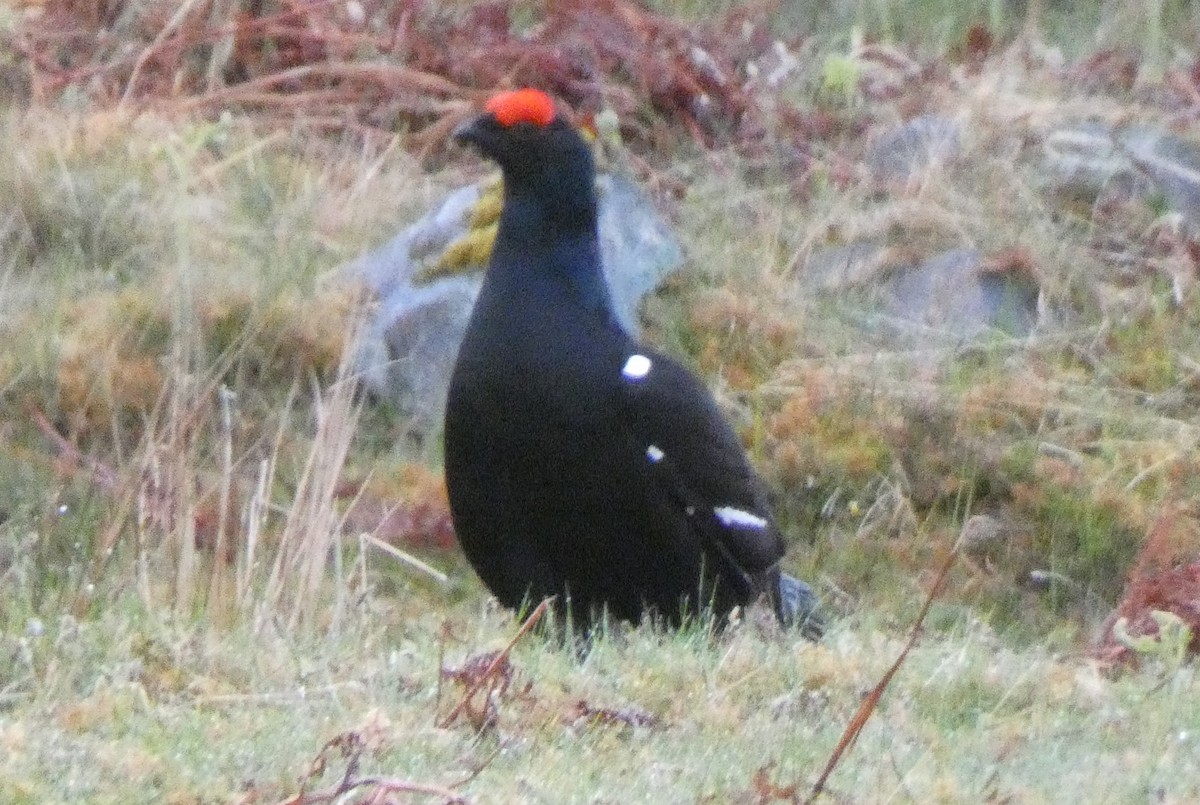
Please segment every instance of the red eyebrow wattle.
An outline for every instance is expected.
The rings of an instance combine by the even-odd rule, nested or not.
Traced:
[[[550,124],[556,117],[555,103],[549,95],[539,90],[526,88],[500,93],[491,98],[485,106],[485,110],[494,116],[500,124],[507,127],[523,122],[531,123],[540,127]]]

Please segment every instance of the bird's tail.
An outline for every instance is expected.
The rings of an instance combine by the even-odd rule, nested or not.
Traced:
[[[821,609],[821,602],[809,584],[785,573],[780,573],[777,585],[773,586],[770,596],[778,619],[785,628],[797,628],[805,638],[816,641],[823,635],[827,624]]]

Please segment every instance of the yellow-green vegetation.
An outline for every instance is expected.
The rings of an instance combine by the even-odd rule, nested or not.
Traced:
[[[414,444],[392,410],[361,400],[347,360],[368,310],[337,268],[421,215],[469,176],[458,168],[429,171],[397,140],[370,147],[227,115],[213,122],[149,112],[9,107],[0,130],[0,512],[0,802],[274,802],[335,787],[347,768],[484,802],[759,802],[805,794],[854,711],[895,655],[938,567],[974,515],[996,526],[969,545],[880,709],[829,784],[833,800],[852,802],[1188,802],[1200,800],[1200,687],[1183,624],[1158,614],[1167,642],[1121,633],[1145,660],[1137,670],[1102,669],[1087,652],[1161,512],[1177,511],[1168,553],[1183,560],[1198,554],[1200,317],[1190,282],[1120,271],[1099,256],[1112,240],[1146,246],[1162,212],[1153,198],[1112,213],[1046,192],[1042,164],[1025,140],[1079,118],[1119,120],[1140,110],[1135,96],[1067,97],[1049,55],[1017,46],[937,86],[939,114],[965,123],[961,157],[896,187],[874,182],[856,168],[865,151],[849,121],[869,103],[876,117],[906,115],[862,96],[856,40],[912,37],[921,13],[944,12],[925,43],[938,53],[979,22],[1012,34],[1026,23],[1012,3],[914,3],[912,14],[881,2],[840,4],[782,93],[807,97],[835,131],[794,171],[787,154],[696,154],[647,169],[689,190],[672,208],[689,265],[644,306],[647,339],[687,358],[713,384],[773,492],[790,547],[786,569],[812,581],[832,612],[833,629],[820,646],[780,633],[755,611],[724,634],[613,628],[582,657],[537,634],[516,643],[505,689],[451,721],[475,656],[504,647],[519,624],[485,604],[483,589],[445,539],[436,439]],[[878,339],[863,319],[888,272],[964,243],[1036,277],[1048,317],[1028,338],[995,333],[968,346]],[[1078,11],[1101,48],[1132,38],[1162,59],[1164,28],[1187,23],[1187,5],[1164,0],[1132,26],[1128,3],[1097,24],[1097,9]],[[878,245],[841,286],[812,277],[814,255],[861,241]],[[443,267],[478,258],[487,236],[460,242]],[[1062,4],[1047,2],[1046,37],[1064,25]],[[351,758],[329,749],[323,774],[312,762],[339,735]],[[444,794],[407,792],[394,801],[445,801]],[[495,197],[475,222],[481,230],[496,219]]]
[[[535,637],[516,646],[509,689],[495,698],[481,734],[465,715],[447,726],[445,720],[463,695],[461,685],[437,679],[439,658],[456,668],[470,651],[496,646],[516,623],[474,607],[434,610],[412,597],[364,601],[337,631],[312,640],[236,628],[218,633],[163,624],[157,615],[121,605],[82,623],[63,617],[39,637],[12,637],[5,669],[10,689],[0,721],[0,793],[6,802],[278,802],[295,794],[324,742],[354,732],[364,744],[356,777],[377,776],[452,787],[473,802],[761,802],[755,774],[781,788],[810,782],[846,720],[899,647],[894,622],[874,615],[843,622],[819,646],[783,639],[748,622],[715,643],[698,633],[665,636],[644,630],[604,637],[583,661]],[[836,798],[860,802],[1139,801],[1149,794],[1171,802],[1191,801],[1200,793],[1195,712],[1195,668],[1163,665],[1113,681],[1082,662],[1038,648],[1014,649],[981,625],[963,618],[957,627],[931,635],[914,653],[831,789]],[[314,794],[336,787],[348,764],[335,753],[307,789]]]

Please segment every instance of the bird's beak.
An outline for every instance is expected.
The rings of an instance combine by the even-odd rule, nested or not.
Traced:
[[[452,139],[462,145],[472,144],[478,147],[482,145],[485,133],[485,126],[491,116],[484,114],[470,119],[459,125],[452,133]]]

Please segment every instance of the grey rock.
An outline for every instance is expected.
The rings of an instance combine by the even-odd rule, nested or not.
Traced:
[[[641,300],[682,264],[682,250],[679,242],[650,200],[637,186],[627,179],[612,175],[600,175],[597,180],[599,195],[598,225],[603,266],[617,315],[625,329],[634,335],[638,332],[637,313]]]
[[[814,251],[806,261],[802,280],[806,286],[819,291],[830,292],[867,286],[881,275],[888,251],[879,239],[859,239],[846,244]]]
[[[360,366],[366,385],[375,395],[396,405],[399,411],[413,418],[413,427],[418,430],[427,430],[439,421],[455,357],[467,325],[471,309],[480,289],[478,276],[456,276],[444,278],[424,286],[396,285],[380,302],[360,353]]]
[[[971,339],[993,329],[1017,336],[1029,334],[1036,322],[1038,289],[1032,278],[1021,278],[1008,273],[997,274],[984,271],[981,254],[975,249],[956,249],[936,255],[914,266],[893,272],[885,285],[890,295],[886,306],[892,315],[957,339]]]
[[[347,275],[361,280],[381,299],[386,299],[398,290],[412,287],[414,277],[421,270],[435,264],[445,248],[466,232],[472,208],[480,197],[481,185],[469,185],[453,192],[434,210],[377,249],[353,261],[346,269]]]
[[[1054,131],[1045,139],[1043,157],[1049,189],[1064,195],[1093,200],[1102,196],[1148,198],[1155,194],[1160,195],[1169,207],[1193,226],[1200,224],[1200,144],[1179,137],[1167,131],[1144,125],[1117,127],[1098,122],[1086,122]]]
[[[961,126],[953,120],[933,115],[922,115],[914,118],[880,136],[868,151],[866,162],[873,175],[881,179],[903,180],[933,164],[946,162],[956,157],[961,151]]]
[[[862,329],[892,344],[937,336],[954,343],[972,340],[994,330],[1017,336],[1027,335],[1037,322],[1039,288],[1033,277],[1007,272],[988,272],[977,249],[952,249],[911,265],[890,265],[888,248],[873,240],[862,240],[816,252],[806,261],[805,284],[813,290],[837,299],[840,306],[858,307],[860,316],[855,317]]]
[[[410,419],[412,431],[427,432],[440,426],[446,390],[457,351],[482,280],[482,264],[476,272],[436,279],[422,285],[414,282],[422,271],[435,265],[447,247],[467,232],[473,206],[481,194],[481,184],[453,191],[440,206],[376,250],[348,264],[342,275],[363,283],[379,301],[358,356],[358,369],[369,392],[396,405]],[[637,331],[637,310],[642,298],[682,264],[682,249],[664,219],[637,186],[623,177],[603,175],[598,178],[601,254],[614,305],[621,323],[631,334]]]
[[[1200,223],[1200,144],[1167,134],[1155,138],[1145,138],[1128,142],[1127,147],[1135,167],[1146,177],[1151,180],[1164,197],[1169,207],[1183,216],[1193,227]]]

